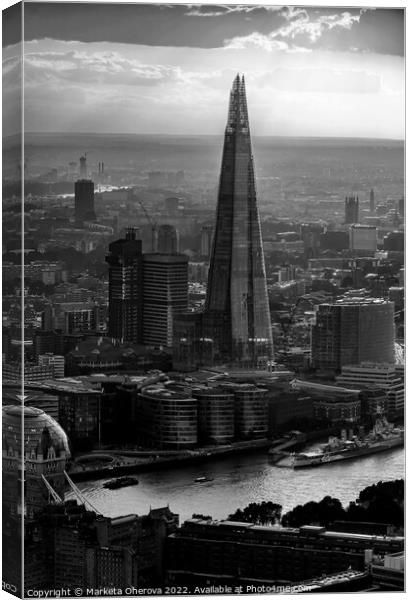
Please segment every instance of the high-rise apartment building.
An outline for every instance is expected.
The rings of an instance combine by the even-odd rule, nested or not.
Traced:
[[[345,223],[348,224],[359,223],[359,201],[358,197],[351,196],[345,198]]]
[[[142,258],[142,241],[136,239],[136,231],[130,227],[126,232],[126,237],[111,243],[106,261],[109,265],[109,307],[108,328],[109,336],[116,339],[138,343],[142,343],[143,339],[142,324],[143,277]]]
[[[311,346],[313,366],[320,371],[340,371],[343,366],[349,364],[359,364],[365,361],[395,364],[394,341],[394,303],[372,298],[345,298],[333,303],[325,303],[318,306],[315,323],[312,328],[312,335]]]
[[[130,227],[126,233],[126,237],[110,244],[106,260],[109,265],[109,300],[108,335],[114,339],[157,347],[163,346],[172,347],[174,316],[187,310],[188,294],[188,259],[185,255],[173,253],[160,253],[142,254],[142,241],[136,239],[136,230]]]
[[[143,255],[143,340],[145,345],[171,347],[173,342],[173,322],[174,316],[187,310],[188,302],[188,257],[182,254],[168,254],[155,253]]]
[[[258,210],[244,78],[237,75],[232,86],[229,105],[228,119],[225,135],[217,207],[215,234],[211,256],[205,313],[203,318],[204,336],[214,342],[216,361],[245,366],[265,364],[273,357],[273,346],[260,222]]]

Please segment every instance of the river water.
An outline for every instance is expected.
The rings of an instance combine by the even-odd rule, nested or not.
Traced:
[[[360,490],[367,486],[382,480],[392,480],[404,477],[405,454],[403,448],[396,448],[389,451],[345,462],[308,469],[296,470],[276,467],[270,464],[266,453],[229,457],[196,465],[138,474],[139,485],[115,490],[104,489],[103,483],[109,479],[78,483],[78,487],[97,510],[103,514],[111,517],[133,513],[144,515],[151,509],[169,505],[171,510],[180,515],[180,523],[195,513],[203,513],[217,519],[224,519],[238,508],[243,508],[251,502],[269,500],[283,505],[283,513],[298,505],[312,500],[318,501],[328,494],[341,500],[343,506],[356,499]],[[193,479],[204,475],[213,480],[198,484]]]

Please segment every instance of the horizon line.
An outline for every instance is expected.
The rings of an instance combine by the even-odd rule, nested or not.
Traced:
[[[199,133],[143,133],[107,132],[101,133],[94,131],[50,131],[46,132],[36,131],[27,131],[23,134],[17,133],[2,136],[3,141],[18,136],[24,139],[24,135],[75,135],[79,136],[86,135],[109,136],[148,136],[177,137],[181,138],[188,137],[221,137],[220,133],[211,134]],[[330,140],[335,139],[358,140],[375,140],[382,141],[405,142],[405,138],[400,138],[360,136],[352,136],[334,135],[326,136],[302,135],[260,134],[253,134],[251,138],[268,138],[291,139],[313,139]]]

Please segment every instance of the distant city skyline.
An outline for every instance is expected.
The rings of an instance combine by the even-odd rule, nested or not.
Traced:
[[[358,137],[403,139],[405,124],[404,13],[402,9],[361,8],[224,5],[161,5],[99,4],[97,12],[93,3],[25,3],[25,130],[38,132],[161,133],[173,135],[222,134],[226,117],[226,91],[237,72],[244,73],[247,81],[249,110],[253,121],[252,134],[305,137]],[[17,133],[15,122],[7,117],[7,111],[13,107],[12,94],[18,67],[18,49],[15,39],[5,31],[3,42],[4,111],[3,135]]]

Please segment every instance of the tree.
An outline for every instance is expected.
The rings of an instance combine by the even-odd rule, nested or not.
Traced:
[[[279,522],[281,518],[282,506],[270,501],[264,501],[260,503],[250,503],[244,510],[237,509],[235,513],[229,515],[228,519],[233,521],[244,522],[248,522],[256,524],[265,525],[269,524],[273,525]]]
[[[345,510],[338,499],[326,496],[319,502],[311,501],[303,505],[299,505],[284,515],[281,522],[283,526],[298,527],[311,524],[329,526],[335,521],[347,521],[385,523],[401,528],[404,524],[404,480],[398,480],[387,482],[381,482],[364,488],[355,502],[351,502]]]
[[[386,499],[393,499],[398,503],[403,503],[404,499],[404,479],[389,481],[383,482],[381,481],[365,488],[361,491],[356,501],[359,504],[366,505],[370,502],[378,497],[382,497]]]
[[[319,502],[311,501],[303,505],[299,505],[285,515],[282,520],[282,525],[290,527],[299,527],[303,525],[318,525],[327,526],[336,520],[346,520],[346,513],[339,499],[326,496]]]

